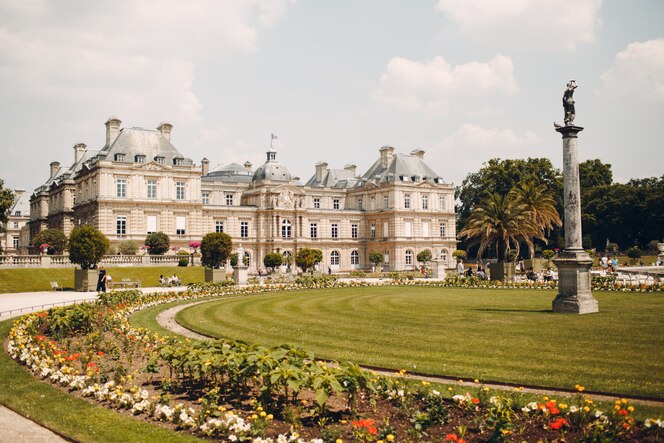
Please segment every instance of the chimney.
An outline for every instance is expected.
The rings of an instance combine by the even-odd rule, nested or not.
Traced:
[[[352,172],[353,176],[356,176],[356,165],[352,164],[348,164],[344,166],[344,169],[348,171]]]
[[[322,182],[325,176],[326,171],[327,173],[327,168],[328,164],[326,162],[322,161],[323,162],[319,162],[315,165],[316,171],[316,181],[321,182]]]
[[[394,155],[394,148],[390,146],[384,146],[379,150],[380,154],[381,164],[382,168],[387,168],[391,162],[392,159]]]
[[[76,164],[82,159],[86,151],[86,145],[83,143],[78,143],[73,147],[75,152],[74,163]]]
[[[209,161],[206,157],[201,160],[202,174],[204,176],[208,175],[209,171]]]
[[[253,164],[249,161],[246,161],[243,166],[244,166],[247,171],[251,171],[252,165]]]
[[[173,125],[167,122],[162,122],[157,128],[157,130],[159,130],[163,137],[170,141],[171,132],[173,127]]]
[[[425,152],[425,151],[420,149],[416,149],[412,151],[411,150],[411,155],[415,156],[421,159],[423,159]]]
[[[50,163],[50,178],[52,178],[55,176],[59,169],[60,165],[60,163],[56,161],[54,161]]]
[[[106,146],[110,146],[115,141],[119,134],[121,120],[116,117],[112,116],[108,118],[106,124],[105,122],[106,128]]]

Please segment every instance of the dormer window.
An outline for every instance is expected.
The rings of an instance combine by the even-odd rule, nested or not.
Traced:
[[[180,166],[184,165],[184,159],[180,157],[178,157],[173,159],[173,164],[177,166]]]
[[[114,157],[114,160],[118,162],[124,162],[125,160],[125,154],[123,153],[116,153]]]
[[[155,156],[154,159],[158,164],[164,164],[165,160],[165,157],[161,156]]]
[[[135,156],[135,162],[138,163],[145,163],[146,157],[145,155],[139,154]]]

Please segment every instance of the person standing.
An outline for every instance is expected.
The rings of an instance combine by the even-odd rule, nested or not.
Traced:
[[[459,276],[462,277],[464,276],[464,266],[462,260],[458,260],[457,265],[457,271]]]
[[[98,276],[97,288],[96,289],[98,293],[102,292],[106,292],[106,271],[104,267],[105,266],[100,265],[99,267]]]

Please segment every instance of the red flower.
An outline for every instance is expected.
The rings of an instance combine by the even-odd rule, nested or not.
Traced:
[[[547,409],[555,408],[556,406],[556,402],[554,401],[548,401],[545,405]]]
[[[625,409],[621,409],[619,410],[618,410],[617,414],[620,415],[627,415],[630,413]]]
[[[568,423],[566,419],[562,417],[559,417],[554,421],[550,423],[551,430],[552,429],[560,429],[563,425],[567,425]]]
[[[101,356],[105,355],[103,351],[98,351],[97,355],[100,356]]]
[[[551,407],[553,408],[549,408],[549,410],[552,415],[556,415],[560,413],[559,409],[556,407]]]
[[[473,397],[471,401],[473,402],[471,403],[478,404],[480,403],[480,399],[476,397]]]
[[[445,436],[445,441],[449,441],[458,442],[459,438],[456,434],[447,434],[446,438]]]

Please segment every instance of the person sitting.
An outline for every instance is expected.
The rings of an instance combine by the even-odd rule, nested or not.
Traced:
[[[159,286],[167,286],[168,284],[166,277],[165,279],[162,273],[159,278]]]
[[[532,281],[536,281],[537,280],[537,276],[534,271],[533,268],[534,267],[529,267],[527,272],[526,275],[527,279]]]
[[[477,275],[480,279],[481,280],[486,280],[486,275],[482,267],[478,267]]]
[[[170,286],[179,286],[181,285],[181,281],[180,280],[176,274],[173,274],[173,275],[170,280]]]
[[[544,272],[543,277],[545,282],[549,282],[552,281],[553,277],[553,273],[552,273],[551,269],[546,269]]]
[[[467,277],[471,277],[475,274],[473,274],[473,269],[470,265],[466,271],[466,275]]]

